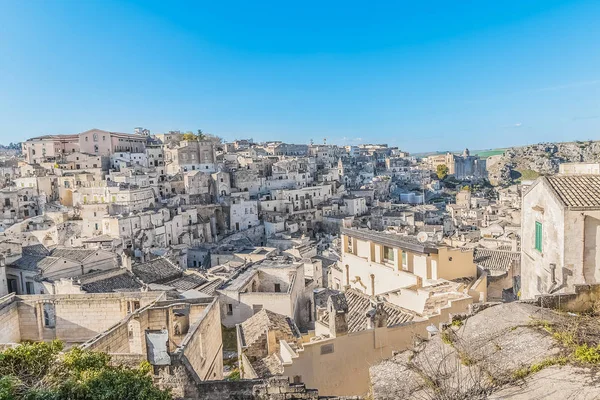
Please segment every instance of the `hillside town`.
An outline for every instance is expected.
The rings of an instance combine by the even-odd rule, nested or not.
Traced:
[[[540,151],[554,156],[527,165],[537,176],[513,175],[505,159],[532,154],[526,149],[510,149],[490,157],[467,150],[416,155],[386,144],[339,145],[323,143],[254,142],[251,138],[230,141],[199,131],[155,133],[141,127],[126,133],[92,129],[85,132],[31,137],[20,146],[0,149],[0,349],[14,348],[21,343],[60,340],[67,347],[109,353],[113,362],[129,365],[149,362],[153,383],[179,399],[401,399],[459,390],[467,398],[544,398],[544,378],[555,368],[563,383],[556,389],[562,399],[584,393],[589,399],[600,395],[597,385],[587,385],[589,364],[555,360],[565,343],[556,343],[548,326],[598,309],[600,288],[600,160],[557,156],[566,146],[536,145]],[[583,145],[569,150],[596,154]],[[532,371],[553,356],[543,372]],[[600,350],[594,339],[585,346]]]

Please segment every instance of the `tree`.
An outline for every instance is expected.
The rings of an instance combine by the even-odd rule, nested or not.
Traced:
[[[198,140],[198,136],[195,135],[191,132],[187,132],[183,134],[183,140],[190,141],[196,141]]]
[[[114,366],[110,364],[110,356],[104,353],[84,350],[75,347],[63,353],[63,344],[58,341],[47,343],[25,343],[13,348],[0,352],[0,399],[29,399],[36,400],[91,399],[113,400],[122,399],[167,400],[172,398],[168,391],[161,390],[152,385],[152,379],[149,374],[151,366],[146,362],[136,368],[129,368],[122,366]]]
[[[206,135],[205,135],[201,129],[198,129],[197,132],[197,140],[200,141],[205,140]]]
[[[445,164],[440,164],[442,165],[438,165],[437,168],[436,173],[439,179],[442,180],[448,175],[449,169]]]

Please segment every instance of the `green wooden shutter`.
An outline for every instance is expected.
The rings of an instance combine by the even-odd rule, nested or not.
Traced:
[[[535,230],[535,249],[541,252],[542,252],[542,223],[536,221]]]

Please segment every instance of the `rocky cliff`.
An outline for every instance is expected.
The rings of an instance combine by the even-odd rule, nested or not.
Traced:
[[[490,182],[495,185],[506,185],[522,180],[534,179],[541,175],[557,173],[559,164],[566,162],[600,162],[600,141],[590,141],[578,142],[552,143],[543,143],[507,149],[503,155],[490,157],[488,163],[488,171]]]

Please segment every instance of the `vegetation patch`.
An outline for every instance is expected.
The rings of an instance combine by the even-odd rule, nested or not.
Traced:
[[[574,358],[578,361],[583,363],[596,364],[600,363],[600,345],[595,346],[591,347],[586,344],[582,344],[575,347],[574,354]]]
[[[222,333],[223,349],[226,351],[237,351],[237,333],[235,327],[229,328],[222,325]]]
[[[556,365],[565,365],[569,361],[567,357],[562,356],[560,357],[555,357],[549,358],[538,363],[533,364],[527,367],[520,368],[514,371],[512,375],[514,379],[518,380],[525,378],[531,374],[536,373],[540,371],[545,368]]]
[[[454,319],[451,324],[454,327],[461,327],[463,324],[463,320],[459,319]]]
[[[452,346],[454,345],[454,341],[453,334],[452,332],[448,330],[444,330],[441,334],[441,338],[442,342],[448,345]]]
[[[520,170],[515,170],[521,175],[517,178],[522,181],[533,180],[537,179],[540,175],[539,173],[533,170],[529,169],[522,169]]]
[[[151,374],[151,365],[145,361],[137,368],[130,368],[112,365],[110,356],[104,353],[83,350],[77,347],[63,353],[63,344],[57,340],[52,342],[24,343],[14,348],[10,348],[0,352],[0,399],[33,399],[37,400],[88,399],[116,400],[123,399],[166,400],[172,398],[169,392],[154,387]]]

